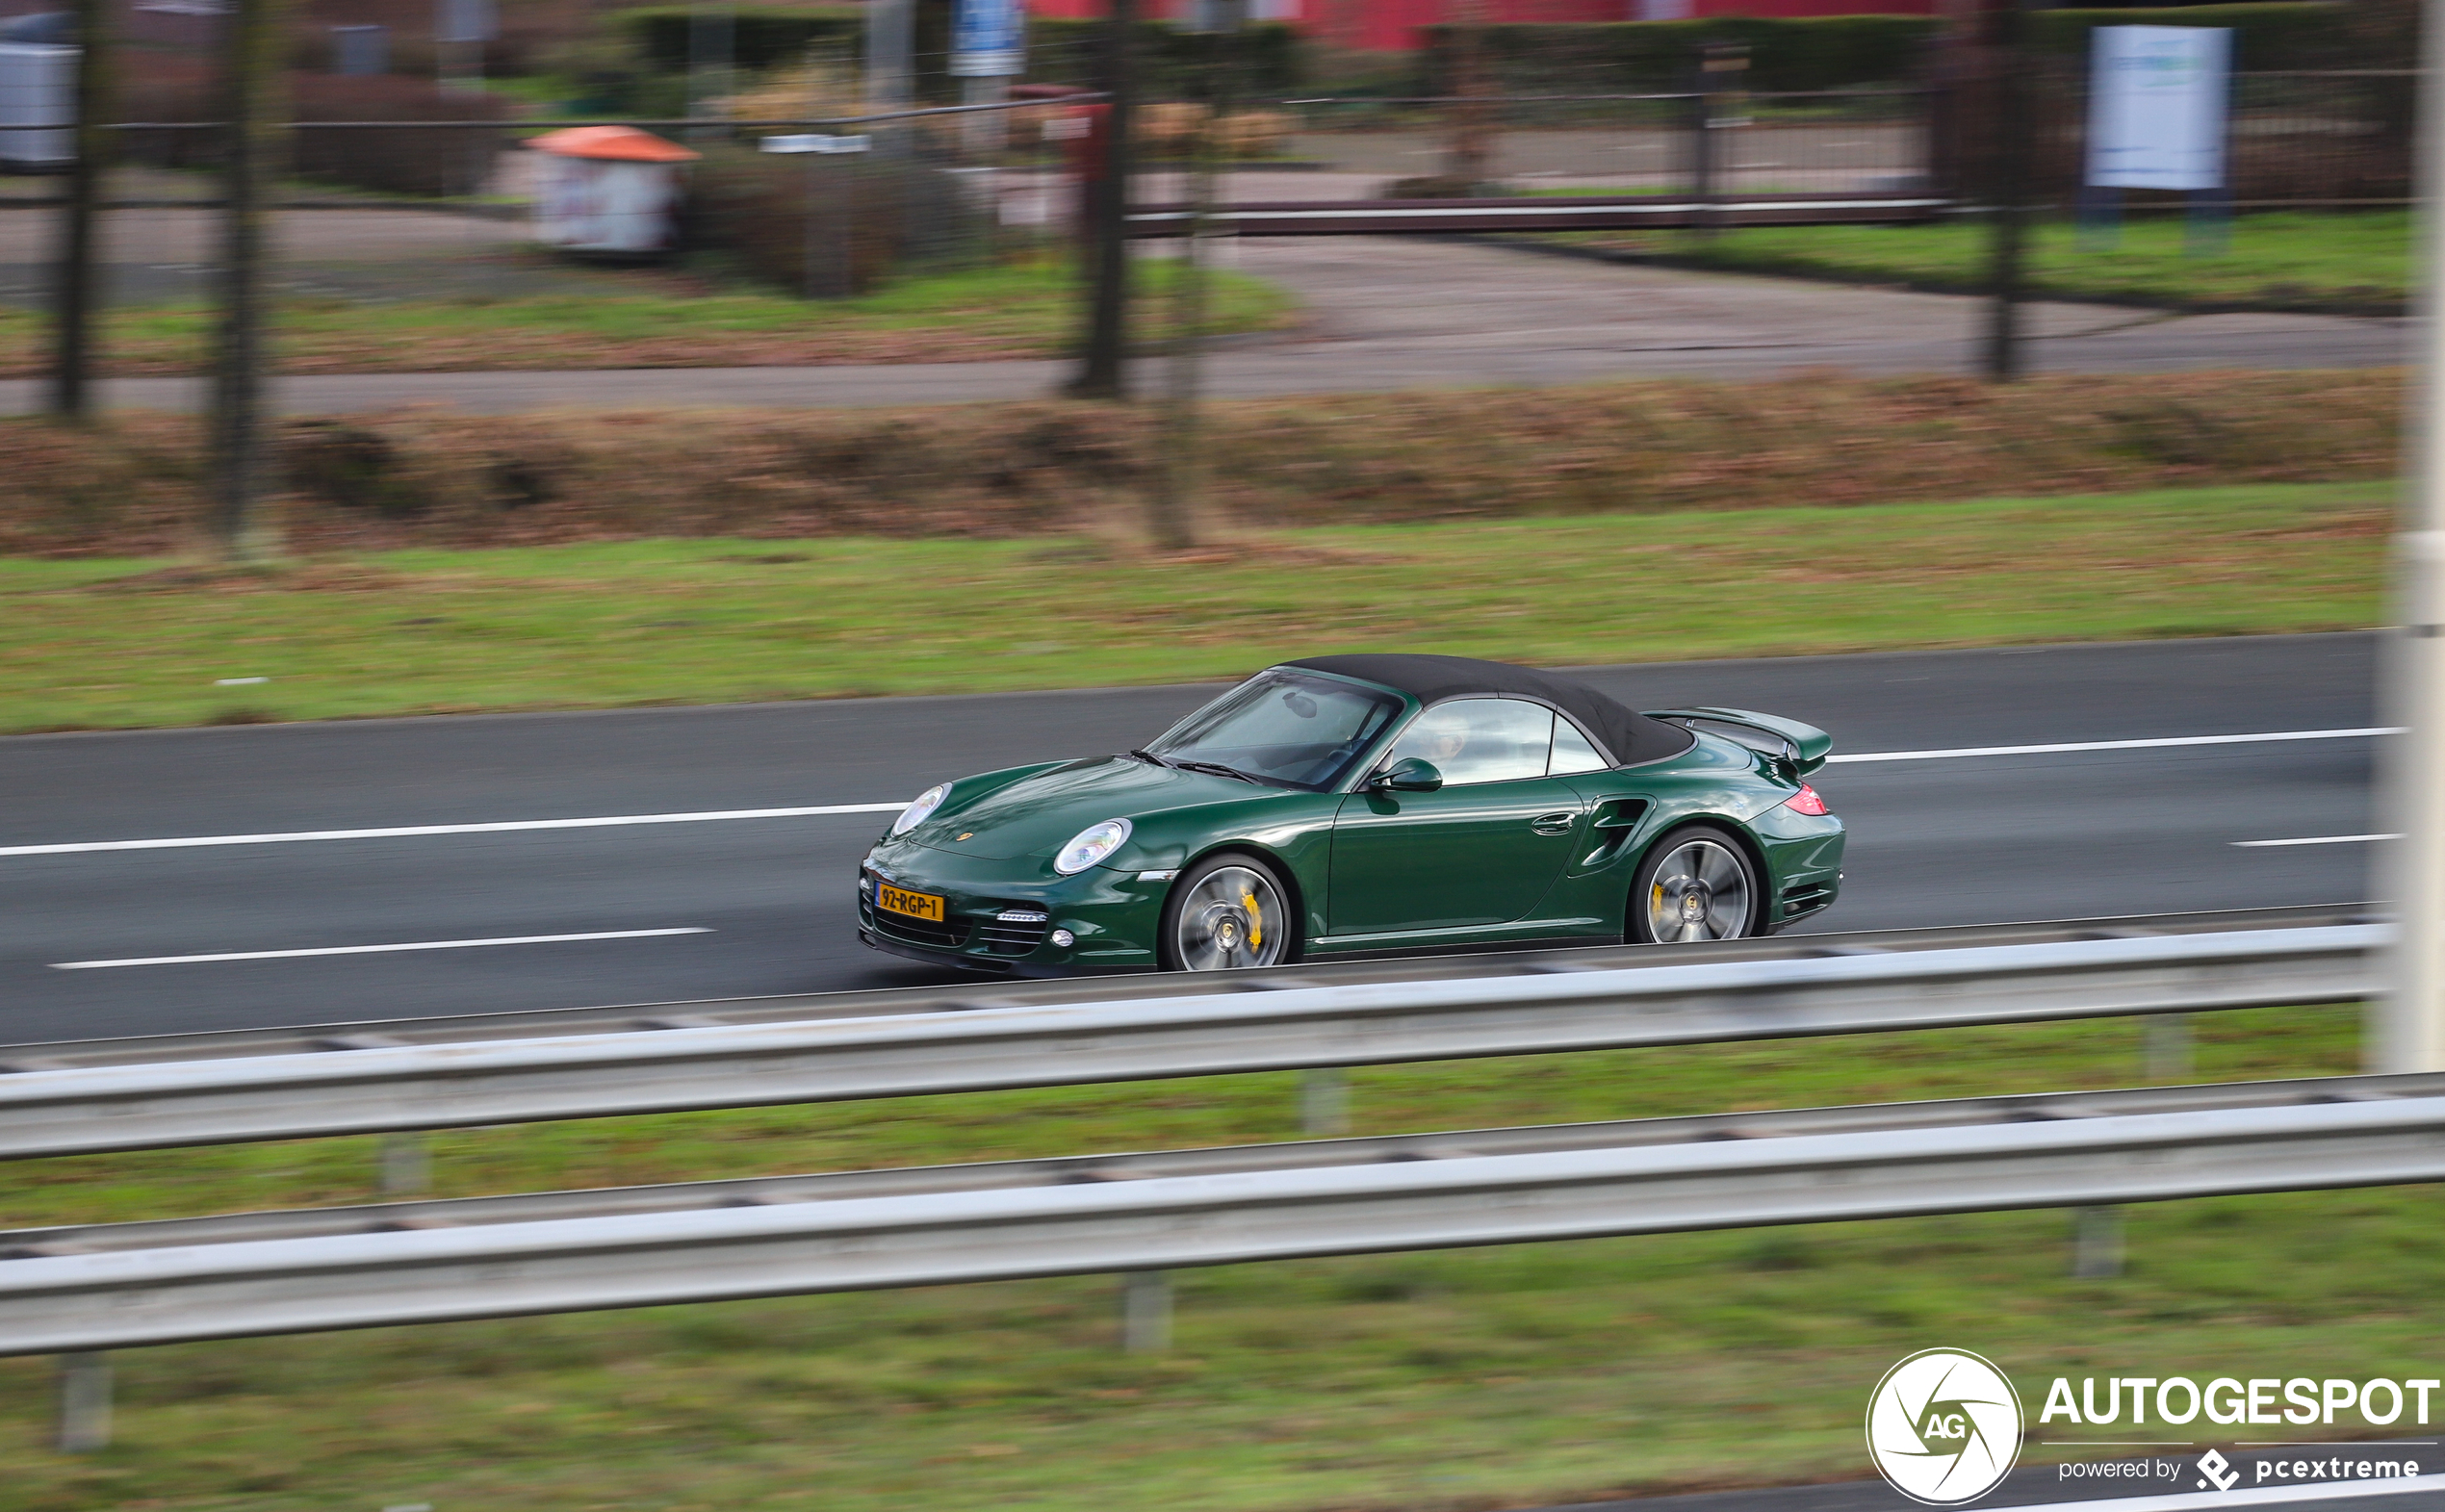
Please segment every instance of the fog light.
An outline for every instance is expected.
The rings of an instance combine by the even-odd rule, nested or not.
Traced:
[[[1050,935],[1051,943],[1058,947],[1067,948],[1075,944],[1076,937],[1072,931],[1066,929],[1055,929]]]

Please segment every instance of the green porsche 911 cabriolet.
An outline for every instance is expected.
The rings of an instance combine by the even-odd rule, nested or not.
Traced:
[[[935,785],[909,805],[864,859],[860,876],[860,937],[874,948],[928,962],[1021,977],[1135,969],[1222,969],[1352,953],[1499,946],[1532,941],[1696,941],[1765,935],[1830,906],[1840,887],[1844,828],[1803,779],[1825,761],[1831,737],[1809,725],[1732,708],[1633,711],[1583,684],[1531,669],[1449,656],[1354,653],[1290,662],[1255,675],[1137,751],[1006,769]]]

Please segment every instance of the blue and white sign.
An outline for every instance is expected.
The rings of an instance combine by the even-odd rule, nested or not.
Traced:
[[[2118,26],[2094,28],[2086,183],[2095,187],[2204,191],[2225,187],[2230,31],[2218,28]]]
[[[1025,14],[1022,0],[956,0],[953,15],[951,56],[947,72],[954,77],[1012,77],[1025,73]]]

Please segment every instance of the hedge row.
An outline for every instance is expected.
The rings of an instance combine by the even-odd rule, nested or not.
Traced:
[[[1948,376],[1869,381],[1821,373],[1763,384],[1668,379],[1562,387],[1215,401],[1207,412],[1213,509],[1241,523],[1284,525],[1947,500],[2225,483],[2383,477],[2397,465],[2404,375],[2392,371],[2059,375],[2004,387]],[[1146,407],[1038,401],[903,410],[713,410],[475,416],[432,409],[282,424],[283,528],[296,550],[505,545],[662,536],[1017,535],[1080,529],[1141,498],[1161,465],[1163,436]],[[192,419],[133,412],[95,429],[0,420],[13,486],[0,494],[0,554],[159,554],[194,543],[208,501],[202,426]]]
[[[1293,28],[1277,21],[1255,24],[1227,38],[1184,33],[1168,22],[1146,21],[1138,26],[1136,58],[1140,91],[1148,99],[1197,97],[1205,94],[1214,61],[1224,58],[1237,65],[1236,90],[1258,95],[1277,94],[1301,89],[1306,79],[1303,42]],[[1092,64],[1104,24],[1097,20],[1039,18],[1030,22],[1031,75],[1065,83],[1092,84]]]
[[[1526,93],[1559,84],[1674,88],[1685,81],[1705,44],[1730,42],[1749,47],[1748,88],[1763,91],[1819,90],[1903,81],[1917,77],[1943,23],[1932,16],[1869,14],[1797,18],[1719,17],[1680,21],[1491,25],[1481,31],[1499,84]],[[2230,28],[2236,33],[2235,65],[2246,70],[2351,66],[2406,66],[2409,60],[2374,57],[2348,30],[2349,10],[2337,0],[2254,0],[2251,3],[2149,8],[2038,11],[2030,14],[2032,43],[2047,53],[2084,54],[2090,30],[2100,25],[2174,25]],[[1454,27],[1426,27],[1425,87],[1438,91],[1449,84]]]
[[[1943,24],[1936,17],[1908,15],[1846,15],[1798,18],[1718,17],[1700,20],[1566,24],[1498,24],[1482,28],[1483,41],[1499,84],[1510,91],[1532,92],[1559,82],[1672,88],[1684,81],[1705,44],[1741,42],[1750,48],[1747,87],[1769,91],[1833,89],[1908,79]],[[1426,85],[1436,93],[1448,87],[1454,27],[1427,27]]]
[[[742,7],[731,12],[734,58],[739,66],[759,69],[799,61],[812,45],[857,52],[862,44],[865,13],[855,7],[806,8]],[[609,20],[657,71],[676,72],[687,68],[690,58],[690,28],[696,13],[686,5],[635,8],[617,12]],[[920,15],[939,8],[920,6]]]
[[[2254,0],[2251,3],[2124,9],[2073,9],[2032,12],[2029,37],[2037,47],[2053,53],[2086,56],[2090,31],[2098,26],[2142,25],[2230,28],[2234,33],[2234,67],[2244,70],[2272,70],[2351,66],[2410,66],[2411,59],[2359,58],[2360,49],[2347,32],[2348,8],[2335,0]]]

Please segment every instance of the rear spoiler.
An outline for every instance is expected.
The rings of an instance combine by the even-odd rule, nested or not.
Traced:
[[[1789,765],[1795,776],[1806,776],[1823,766],[1833,746],[1832,737],[1824,730],[1797,721],[1753,711],[1721,707],[1696,707],[1646,711],[1647,717],[1728,738]]]

